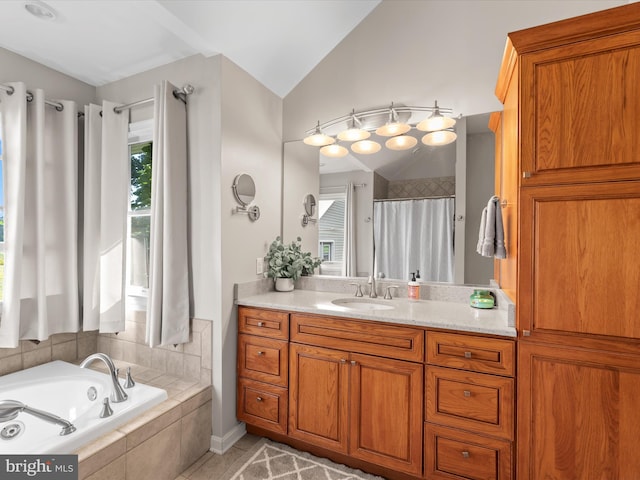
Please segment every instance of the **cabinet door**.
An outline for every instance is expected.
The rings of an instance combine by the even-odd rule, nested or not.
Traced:
[[[346,453],[348,445],[347,441],[348,429],[348,378],[349,372],[348,353],[345,352],[291,343],[290,347],[289,414],[289,436],[338,452]]]
[[[522,220],[519,280],[518,328],[531,332],[532,338],[586,334],[609,337],[640,339],[640,257],[638,253],[638,240],[640,236],[640,182],[618,182],[600,184],[554,187],[523,188],[521,194]]]
[[[422,428],[423,416],[422,411],[423,365],[419,364],[364,355],[352,354],[350,358],[351,392],[351,412],[350,445],[349,452],[351,456],[399,471],[419,476],[422,471]]]
[[[586,480],[607,479],[634,480],[640,478],[640,457],[637,453],[637,442],[640,429],[640,413],[637,400],[640,396],[640,358],[636,356],[615,354],[607,352],[575,348],[544,346],[522,341],[519,347],[518,397],[518,476],[519,480],[553,479],[558,480]]]
[[[522,185],[549,184],[636,179],[640,177],[640,98],[637,91],[640,80],[640,30],[613,35],[522,55],[521,60],[521,153],[522,171],[531,176],[522,178]]]

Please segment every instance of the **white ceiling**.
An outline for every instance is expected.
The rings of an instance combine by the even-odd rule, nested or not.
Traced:
[[[47,0],[46,4],[58,14],[54,20],[42,20],[31,15],[24,8],[25,0],[0,0],[0,46],[92,85],[99,86],[198,53],[208,56],[221,53],[237,64],[279,96],[284,97],[357,25],[379,4],[381,0]]]

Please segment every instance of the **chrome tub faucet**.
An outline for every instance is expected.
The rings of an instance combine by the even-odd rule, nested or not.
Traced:
[[[113,386],[113,390],[111,396],[111,401],[114,403],[124,402],[128,397],[126,393],[120,384],[118,379],[116,367],[110,357],[103,353],[96,353],[88,356],[80,365],[81,368],[87,368],[94,360],[99,360],[106,364],[109,370]]]

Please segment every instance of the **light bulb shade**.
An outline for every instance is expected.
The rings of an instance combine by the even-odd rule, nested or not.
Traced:
[[[320,147],[333,144],[336,140],[332,137],[322,133],[318,130],[313,134],[308,136],[303,139],[304,143],[311,146],[320,146]]]
[[[385,146],[392,150],[405,150],[410,149],[416,145],[418,141],[415,137],[406,135],[399,135],[401,136],[396,136],[389,139],[385,142]]]
[[[338,139],[345,141],[350,141],[350,142],[363,140],[369,138],[371,134],[367,131],[363,129],[352,127],[337,134]]]
[[[452,118],[443,116],[436,110],[431,116],[417,124],[416,128],[421,131],[425,131],[429,132],[451,128],[456,124],[456,120]]]
[[[349,153],[346,147],[336,144],[332,144],[330,145],[324,146],[320,149],[320,153],[328,157],[337,158],[344,157]]]
[[[429,146],[440,146],[449,144],[456,140],[457,135],[454,131],[450,130],[441,130],[433,132],[427,134],[422,137],[422,143]]]
[[[404,134],[411,130],[411,126],[405,123],[395,122],[390,122],[376,129],[375,133],[380,136],[390,137]]]
[[[381,150],[381,145],[375,141],[367,140],[363,140],[355,143],[351,145],[351,149],[356,153],[363,154],[372,154],[377,152]]]

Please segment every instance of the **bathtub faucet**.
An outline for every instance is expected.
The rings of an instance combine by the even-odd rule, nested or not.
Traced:
[[[63,428],[59,435],[66,435],[75,431],[76,427],[70,422],[50,413],[30,407],[22,403],[15,400],[0,400],[0,422],[4,422],[12,420],[16,418],[20,412],[24,412],[48,422],[62,426]]]
[[[80,365],[81,368],[87,368],[94,360],[100,360],[105,363],[109,370],[109,371],[113,385],[113,390],[111,396],[111,401],[114,403],[124,402],[128,397],[118,380],[116,367],[110,357],[103,353],[96,353],[88,356]]]

